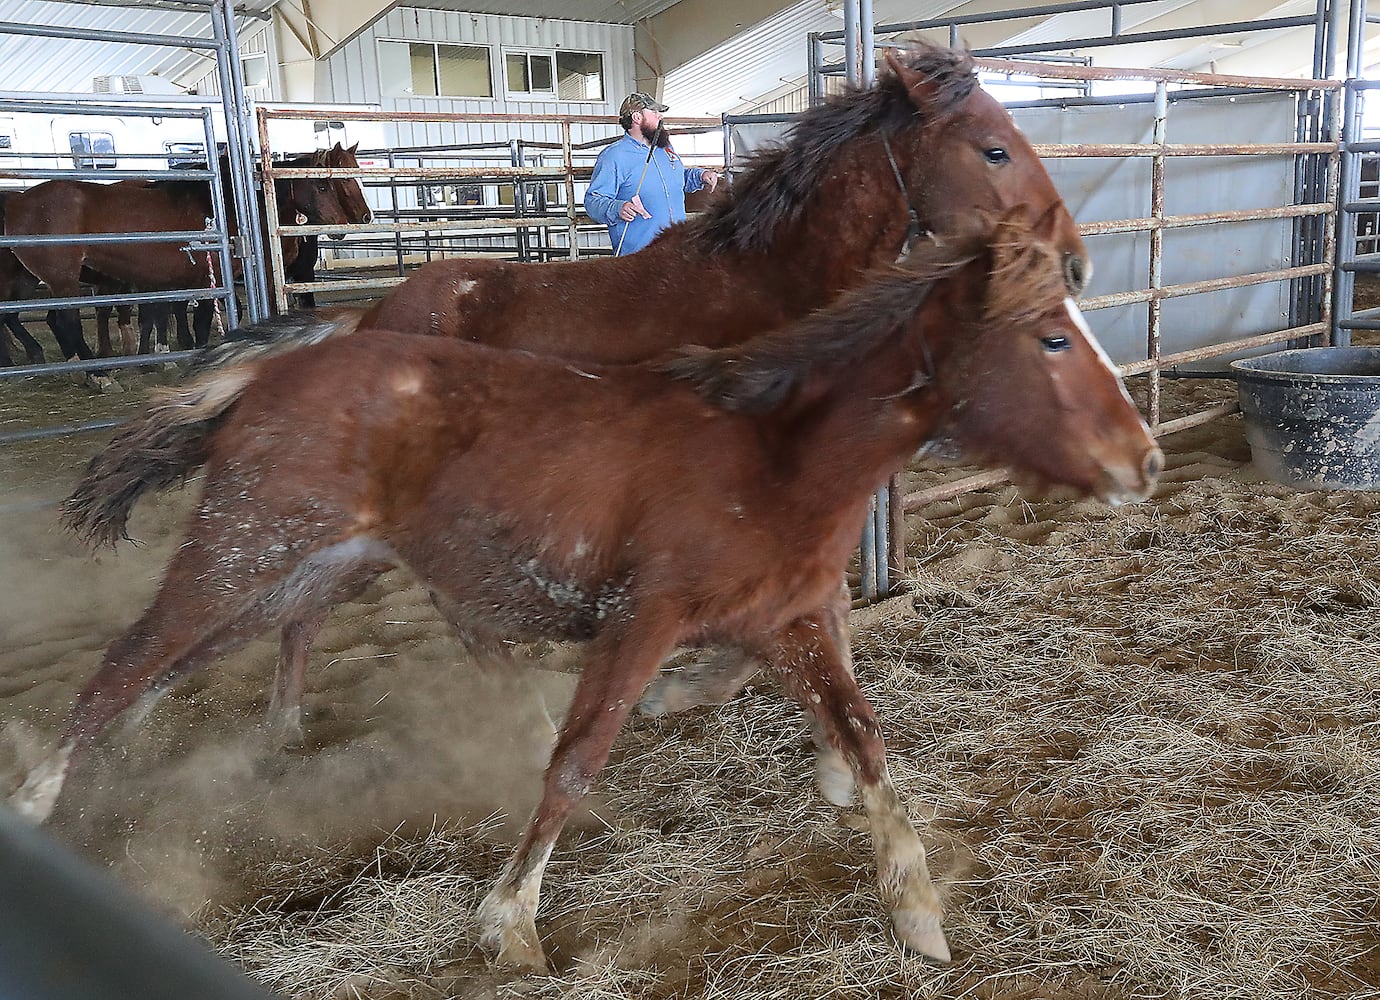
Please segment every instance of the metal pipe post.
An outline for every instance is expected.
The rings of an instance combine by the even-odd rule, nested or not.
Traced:
[[[845,24],[844,37],[846,80],[850,86],[859,86],[861,79],[858,51],[860,24],[860,0],[843,0],[843,8]]]

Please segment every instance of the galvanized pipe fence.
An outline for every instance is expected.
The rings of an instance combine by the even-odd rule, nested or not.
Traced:
[[[1034,144],[1041,158],[1149,158],[1151,167],[1150,198],[1146,216],[1080,225],[1084,237],[1121,233],[1148,234],[1148,285],[1081,301],[1084,312],[1143,304],[1147,312],[1145,358],[1120,366],[1121,374],[1146,378],[1146,419],[1158,436],[1196,426],[1238,411],[1232,402],[1169,420],[1161,419],[1161,378],[1164,371],[1249,349],[1278,345],[1343,342],[1348,328],[1380,329],[1380,318],[1336,319],[1335,313],[1349,311],[1350,287],[1337,288],[1356,270],[1380,271],[1380,254],[1358,259],[1355,255],[1355,219],[1361,212],[1380,210],[1380,181],[1372,198],[1359,198],[1360,173],[1347,157],[1380,150],[1380,143],[1361,143],[1350,130],[1360,127],[1357,95],[1375,86],[1357,79],[1365,0],[1350,0],[1347,81],[1331,79],[1342,29],[1340,3],[1319,0],[1312,14],[1157,31],[1127,31],[1122,24],[1123,8],[1151,0],[1082,0],[1003,11],[876,25],[874,47],[862,48],[847,9],[863,0],[846,0],[845,30],[811,34],[807,48],[811,103],[824,99],[827,80],[845,76],[850,83],[866,79],[860,64],[875,65],[876,49],[895,43],[884,40],[902,32],[960,46],[962,26],[1086,11],[1105,11],[1110,19],[1108,33],[1058,41],[972,49],[980,69],[988,74],[1058,86],[1078,85],[1084,95],[1092,95],[1095,81],[1133,81],[1153,83],[1154,127],[1149,143]],[[1279,78],[1079,65],[1060,53],[1143,42],[1272,31],[1289,28],[1313,30],[1313,79]],[[1166,163],[1174,157],[1293,157],[1295,174],[1293,203],[1246,210],[1170,215],[1165,211]],[[1293,219],[1291,267],[1170,284],[1163,281],[1164,233],[1169,230],[1196,226],[1227,225],[1270,219]],[[1288,323],[1279,329],[1167,354],[1162,349],[1162,305],[1167,299],[1281,281],[1290,287]],[[1170,143],[1171,105],[1199,97],[1266,92],[1285,91],[1296,94],[1295,142],[1199,144]],[[904,512],[1006,482],[1005,471],[990,471],[956,478],[904,495],[895,482],[877,498],[876,511],[865,532],[860,562],[862,597],[882,597],[905,572]],[[1064,97],[1022,102],[1023,107],[1071,106],[1081,101]],[[1121,95],[1109,99],[1121,104],[1145,99]],[[828,47],[843,50],[832,62]],[[1380,230],[1379,216],[1370,231]]]
[[[407,147],[359,153],[374,164],[357,168],[284,166],[273,161],[268,129],[272,120],[320,117],[313,109],[260,108],[257,115],[270,241],[271,282],[278,311],[287,310],[292,294],[323,292],[379,292],[405,281],[406,265],[455,255],[485,255],[520,260],[574,259],[608,252],[586,237],[604,228],[584,214],[576,186],[589,180],[597,152],[623,133],[608,116],[572,115],[378,112],[331,109],[332,119],[432,125],[461,133],[465,126],[544,132],[553,137]],[[361,226],[279,225],[271,193],[274,178],[356,178],[371,196],[375,221]],[[310,235],[338,237],[331,269],[350,269],[350,255],[367,260],[370,249],[390,254],[392,273],[301,281],[287,279],[275,238]],[[510,190],[512,203],[490,199],[471,205],[428,202],[427,190],[451,188]],[[721,131],[722,121],[712,118],[666,119],[679,133]]]

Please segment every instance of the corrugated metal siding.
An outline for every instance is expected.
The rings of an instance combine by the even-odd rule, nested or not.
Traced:
[[[183,85],[204,75],[211,64],[205,55],[182,48],[0,35],[0,90],[47,93],[54,92],[78,93],[91,92],[92,78],[99,75],[158,75]],[[139,32],[209,38],[212,34],[209,13],[25,0],[0,0],[0,20],[101,30]],[[261,10],[272,5],[268,0],[252,0],[247,6]],[[264,23],[247,17],[239,22],[242,27]]]
[[[424,6],[444,10],[507,15],[521,14],[533,18],[597,22],[630,25],[640,20],[654,16],[674,5],[679,0],[560,0],[526,0],[519,6],[511,0],[426,0]]]
[[[241,29],[238,42],[241,57],[258,54],[267,55],[269,62],[269,86],[261,88],[246,88],[249,98],[256,100],[273,101],[277,96],[276,86],[277,74],[277,46],[270,23],[256,21]],[[214,65],[207,63],[205,73],[199,77],[190,78],[182,82],[189,91],[204,96],[220,96],[219,75]]]
[[[338,50],[318,67],[317,100],[334,103],[377,103],[385,110],[454,113],[507,113],[607,115],[611,128],[577,128],[576,143],[612,133],[619,103],[634,86],[633,33],[629,25],[476,14],[416,8],[396,8]],[[429,41],[484,45],[490,48],[490,70],[495,89],[494,99],[384,97],[381,91],[376,45],[380,39]],[[502,54],[505,47],[555,48],[603,53],[605,98],[602,102],[537,101],[509,100],[503,95]],[[453,127],[435,123],[398,123],[387,126],[387,140],[394,146],[435,145],[462,141]],[[539,124],[467,127],[464,142],[501,141],[518,138],[536,141],[558,141],[556,130]]]

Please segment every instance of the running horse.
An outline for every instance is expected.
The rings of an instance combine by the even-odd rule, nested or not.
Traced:
[[[904,54],[888,51],[888,70],[872,87],[852,92],[801,114],[782,145],[758,154],[707,214],[666,230],[644,250],[626,257],[532,264],[456,258],[425,265],[362,316],[357,327],[440,335],[558,356],[577,363],[635,363],[686,343],[714,346],[735,344],[828,304],[876,265],[893,262],[927,232],[942,234],[962,225],[973,213],[1025,206],[1031,219],[1048,213],[1068,290],[1077,296],[1091,272],[1077,227],[1032,147],[1000,103],[978,86],[973,58],[962,50],[920,45]],[[701,663],[658,686],[648,709],[726,700],[756,668],[733,656]],[[287,743],[301,741],[300,698],[312,625],[282,638],[282,668],[274,688],[273,727]],[[304,331],[312,339],[352,330],[351,321],[323,320]],[[250,356],[275,347],[250,339],[221,357]]]
[[[472,650],[494,651],[504,639],[586,641],[585,663],[546,773],[543,797],[518,848],[479,910],[483,945],[516,966],[545,967],[535,923],[542,872],[564,821],[598,775],[629,711],[673,647],[714,643],[762,658],[811,719],[833,764],[820,790],[842,805],[859,789],[874,835],[880,891],[901,942],[943,961],[949,953],[923,847],[888,776],[880,724],[851,673],[842,578],[876,486],[929,440],[946,439],[1037,484],[1054,484],[1116,504],[1146,497],[1162,467],[1162,455],[1067,291],[1062,246],[1049,238],[1054,209],[1034,224],[1016,209],[970,232],[918,245],[902,266],[885,265],[827,309],[729,349],[688,348],[639,366],[587,365],[462,341],[377,330],[246,361],[166,392],[95,457],[65,506],[66,524],[91,543],[121,539],[137,497],[206,465],[201,498],[150,607],[114,644],[80,694],[54,751],[30,773],[10,802],[31,819],[51,814],[72,759],[122,712],[261,633],[311,622],[394,566],[411,567]],[[370,393],[357,393],[361,371],[370,372]]]
[[[872,828],[881,896],[902,942],[939,960],[950,957],[922,844],[889,778],[879,722],[851,672],[843,575],[876,485],[937,436],[1026,477],[1118,503],[1148,495],[1163,457],[1066,289],[1062,246],[1015,210],[976,234],[916,245],[903,267],[887,267],[829,309],[733,348],[686,348],[667,359],[634,366],[588,365],[449,339],[386,332],[336,339],[233,366],[166,393],[94,459],[65,507],[67,524],[91,542],[123,537],[130,508],[144,490],[178,481],[205,462],[203,493],[151,606],[106,652],[103,665],[78,696],[56,750],[30,774],[10,803],[33,819],[50,814],[73,756],[126,709],[270,628],[290,628],[315,619],[394,565],[407,565],[428,587],[464,643],[480,652],[494,652],[505,638],[586,641],[582,672],[545,775],[544,795],[514,855],[479,908],[481,942],[505,963],[545,968],[535,923],[542,873],[564,822],[595,780],[628,713],[672,648],[709,643],[736,647],[764,660],[813,721],[832,766],[817,772],[827,798],[846,805],[858,785]],[[360,372],[370,372],[370,392],[358,392]]]
[[[202,230],[214,213],[210,184],[203,180],[122,181],[110,184],[59,179],[47,181],[11,197],[6,205],[5,232],[12,236]],[[125,243],[51,246],[18,246],[12,251],[24,268],[47,285],[55,297],[76,296],[84,274],[97,276],[97,285],[148,291],[207,288],[220,283],[219,260],[214,253],[196,252],[172,243]],[[291,178],[274,181],[281,221],[293,222],[300,216],[310,223],[339,225],[369,221],[369,212],[356,179]],[[65,357],[94,357],[82,334],[78,309],[59,310],[55,332]],[[332,149],[303,154],[287,162],[293,166],[358,166],[353,152],[337,145]],[[214,303],[208,298],[193,317],[196,346],[206,346]],[[222,156],[222,179],[231,235],[239,230],[229,189],[228,165]],[[284,259],[293,260],[300,246],[300,239],[283,240]],[[133,330],[128,331],[126,352],[133,351]]]

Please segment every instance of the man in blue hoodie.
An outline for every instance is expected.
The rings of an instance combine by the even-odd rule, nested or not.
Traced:
[[[599,153],[583,204],[590,218],[606,224],[616,255],[626,255],[645,247],[661,230],[686,218],[685,194],[716,186],[720,176],[713,170],[685,166],[671,147],[666,131],[660,127],[662,113],[669,109],[644,92],[633,92],[621,103],[619,120],[626,134]]]

